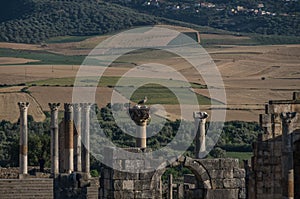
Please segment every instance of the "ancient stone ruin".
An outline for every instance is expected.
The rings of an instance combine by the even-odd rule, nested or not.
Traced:
[[[260,114],[260,124],[264,131],[264,132],[253,145],[254,151],[254,155],[251,162],[251,166],[248,170],[249,176],[249,199],[265,199],[300,198],[300,119],[299,115],[300,111],[300,93],[294,93],[292,100],[269,101],[265,109],[265,114]]]
[[[64,119],[59,123],[58,119],[59,103],[49,103],[51,114],[51,178],[34,178],[28,174],[27,161],[27,111],[29,103],[19,102],[20,112],[20,162],[19,179],[0,180],[0,185],[11,184],[11,189],[3,191],[0,187],[0,198],[55,198],[59,199],[76,198],[98,198],[105,199],[134,198],[139,199],[162,198],[191,198],[200,199],[231,198],[242,199],[246,198],[245,175],[245,170],[240,168],[238,159],[202,159],[203,155],[206,151],[205,142],[205,124],[208,114],[203,112],[194,112],[195,121],[196,143],[195,158],[184,156],[178,157],[171,162],[165,162],[158,168],[153,167],[154,159],[147,161],[141,157],[151,151],[146,145],[146,127],[151,119],[148,106],[138,105],[129,108],[129,115],[136,125],[136,148],[123,148],[123,153],[127,151],[135,154],[133,158],[124,154],[114,147],[105,147],[105,162],[109,162],[110,166],[102,165],[100,178],[96,179],[90,177],[90,114],[91,104],[87,103],[75,104],[64,103]],[[167,196],[163,195],[163,185],[161,177],[169,167],[178,167],[176,166],[186,167],[194,174],[184,175],[184,182],[180,184],[173,182],[173,177],[169,176]]]

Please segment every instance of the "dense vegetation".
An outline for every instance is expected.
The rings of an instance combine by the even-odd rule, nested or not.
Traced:
[[[45,41],[50,38],[60,36],[86,36],[110,33],[136,26],[149,25],[163,23],[192,27],[205,32],[207,26],[225,30],[238,32],[237,35],[244,32],[251,33],[257,33],[267,35],[299,36],[300,31],[300,19],[299,14],[300,10],[300,6],[299,2],[294,0],[288,1],[263,1],[264,7],[259,9],[259,13],[264,10],[269,14],[253,14],[250,8],[257,9],[257,5],[262,1],[252,0],[243,0],[235,1],[215,0],[207,1],[215,4],[216,7],[210,8],[198,6],[199,1],[191,0],[180,1],[176,0],[160,1],[159,6],[145,6],[145,2],[154,2],[156,1],[134,0],[130,1],[116,0],[103,1],[97,0],[87,0],[83,1],[77,0],[10,0],[10,1],[0,1],[0,41],[31,43],[39,43]],[[245,9],[236,13],[232,12],[232,9],[237,9],[237,6],[241,6]],[[179,9],[175,8],[179,5]]]
[[[269,0],[265,1],[251,0],[228,1],[224,0],[215,0],[203,1],[211,3],[211,5],[205,4],[207,5],[201,6],[197,0],[187,0],[183,1],[175,0],[159,1],[159,4],[153,3],[146,5],[144,0],[137,0],[125,3],[121,0],[111,0],[111,2],[118,3],[122,5],[130,7],[142,12],[153,15],[186,22],[203,26],[208,26],[216,28],[238,32],[241,32],[278,35],[295,35],[299,36],[300,25],[300,6],[299,2],[294,0],[288,1],[273,1]],[[258,7],[258,4],[262,4],[264,7]],[[238,12],[237,7],[241,7]],[[155,2],[150,0],[147,2]]]
[[[0,19],[2,22],[0,25],[0,40],[3,41],[33,43],[41,42],[51,37],[67,35],[77,35],[75,36],[102,34],[109,33],[134,26],[150,25],[158,22],[155,17],[139,13],[124,7],[95,0],[77,1],[76,0],[68,1],[40,0],[27,0],[23,1],[17,0],[13,0],[10,4],[6,5],[6,2],[1,1],[0,6],[2,9],[7,7],[11,14],[7,14],[7,12],[0,12]],[[21,12],[18,10],[24,10]]]
[[[216,131],[222,131],[222,133],[216,148],[210,154],[216,157],[221,156],[224,150],[241,152],[242,151],[251,151],[251,144],[256,138],[260,130],[257,123],[242,122],[233,122],[226,122],[223,129],[216,129]],[[50,120],[49,113],[46,113],[47,119],[43,122],[35,122],[30,115],[28,121],[29,143],[28,142],[29,156],[29,165],[38,165],[39,158],[44,158],[46,161],[46,166],[50,167]],[[116,145],[120,147],[133,147],[135,144],[135,138],[123,132],[116,124],[112,115],[112,109],[118,109],[120,105],[112,105],[114,106],[109,105],[100,109],[95,106],[94,107],[98,120],[96,120],[96,116],[92,116],[91,125],[91,132],[92,144],[97,141],[93,139],[93,135],[96,135],[98,130],[95,124],[99,122],[106,136]],[[19,150],[19,127],[18,123],[11,123],[7,121],[0,121],[0,166],[18,166]],[[148,146],[154,150],[156,150],[164,146],[172,140],[176,134],[181,121],[177,120],[178,121],[167,121],[162,128],[161,128],[160,124],[150,124],[147,128],[157,129],[161,129],[161,131],[147,140]],[[182,121],[185,131],[189,132],[194,131],[194,124],[191,122]],[[192,156],[194,149],[194,144],[191,144],[186,154]],[[99,163],[93,157],[91,166],[94,169],[98,167]],[[135,128],[128,126],[128,131],[135,132]],[[217,151],[222,150],[221,153]]]

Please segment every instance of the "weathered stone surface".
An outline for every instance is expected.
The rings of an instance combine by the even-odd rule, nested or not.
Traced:
[[[123,190],[134,190],[134,184],[135,184],[133,180],[123,180],[123,185],[122,183],[123,187],[122,186]]]
[[[149,183],[151,179],[147,179],[149,180],[135,180],[134,183],[134,190],[150,190],[151,188],[151,183]]]
[[[205,198],[210,199],[220,199],[218,198],[227,199],[238,199],[239,197],[238,198],[239,190],[237,189],[218,189],[214,190],[208,190],[207,193],[207,197]]]
[[[142,180],[148,180],[152,178],[155,172],[153,171],[149,172],[145,172],[139,173],[139,179]]]
[[[144,161],[142,160],[134,159],[136,160],[124,160],[124,165],[123,165],[125,170],[136,172],[138,168],[140,171],[140,169],[144,169],[145,167]]]
[[[245,178],[246,176],[245,170],[244,169],[234,168],[233,171],[233,178]]]
[[[119,171],[117,170],[113,170],[111,177],[112,179],[127,180],[137,180],[139,177],[139,173],[132,173]]]

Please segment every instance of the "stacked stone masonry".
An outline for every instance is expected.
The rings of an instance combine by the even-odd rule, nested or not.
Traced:
[[[152,165],[140,159],[129,160],[127,157],[121,160],[119,152],[113,148],[107,148],[106,154],[110,154],[111,159],[111,163],[115,169],[108,167],[102,169],[100,183],[100,198],[109,199],[126,198],[139,199],[162,198],[162,184],[161,177],[168,167],[174,167],[180,165],[186,167],[192,171],[196,177],[197,183],[191,197],[197,199],[229,198],[242,199],[246,198],[245,177],[245,170],[240,168],[239,167],[239,163],[237,159],[195,159],[188,157],[182,157],[178,159],[169,166],[164,168],[153,171],[149,168]],[[137,170],[130,172],[126,171],[126,170],[139,167],[144,164],[145,169]],[[131,148],[132,149],[125,149],[139,153],[144,153],[148,151]],[[148,170],[152,172],[144,172]]]
[[[248,193],[249,199],[265,199],[300,198],[300,155],[299,151],[300,145],[300,120],[299,116],[300,110],[300,93],[293,93],[293,100],[271,101],[266,106],[265,114],[260,115],[260,124],[263,130],[263,134],[259,135],[257,141],[253,144],[254,152],[251,163],[251,166],[248,172],[249,176],[249,189]]]

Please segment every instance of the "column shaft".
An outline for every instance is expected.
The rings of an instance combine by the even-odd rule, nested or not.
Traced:
[[[82,171],[81,158],[81,108],[79,104],[75,104],[74,107],[74,121],[75,125],[74,134],[74,170],[77,171]]]
[[[19,105],[20,113],[20,145],[19,164],[19,172],[22,176],[22,174],[27,174],[28,168],[28,137],[27,118],[27,113],[29,105],[29,103],[27,102],[19,102],[18,105]]]
[[[206,135],[206,131],[205,126],[208,115],[206,112],[194,112],[195,126],[196,131],[195,148],[195,158],[202,158],[205,156],[206,150],[206,141],[205,143]]]
[[[136,130],[136,147],[142,148],[146,148],[146,122],[142,122],[144,123],[141,123],[141,125],[137,125]]]
[[[173,177],[171,173],[168,177],[168,199],[173,199]]]
[[[82,106],[83,113],[82,122],[82,139],[83,147],[82,145],[83,150],[82,157],[82,171],[89,174],[90,172],[90,154],[89,156],[90,150],[90,110],[91,104],[87,103],[83,103]]]
[[[70,173],[75,170],[74,169],[73,154],[74,154],[73,147],[73,141],[74,131],[73,124],[74,126],[73,119],[73,105],[71,104],[65,104],[65,116],[64,121],[65,119],[65,171],[66,173]]]
[[[59,172],[59,144],[58,125],[58,109],[60,105],[60,103],[49,103],[49,105],[51,112],[51,174],[58,174]]]

